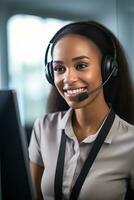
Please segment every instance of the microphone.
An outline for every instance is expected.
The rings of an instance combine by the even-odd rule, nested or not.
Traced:
[[[103,87],[109,80],[115,71],[116,74],[118,72],[116,71],[117,69],[115,66],[112,71],[108,77],[103,83],[103,84],[100,85],[92,90],[88,92],[84,92],[80,94],[79,93],[76,97],[76,101],[80,102],[84,100],[90,96],[88,95],[90,95]]]

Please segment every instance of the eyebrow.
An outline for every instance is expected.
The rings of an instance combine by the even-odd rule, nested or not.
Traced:
[[[87,59],[91,59],[87,56],[77,56],[79,57],[72,58],[72,62],[73,61],[86,58]]]
[[[72,58],[72,61],[80,60],[81,59],[86,59],[84,58],[89,59],[91,59],[87,56],[77,56],[79,57]],[[54,60],[53,63],[63,63],[63,61],[58,60]]]

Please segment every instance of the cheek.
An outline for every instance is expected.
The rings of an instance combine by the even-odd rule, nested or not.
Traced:
[[[63,91],[63,82],[61,77],[54,76],[54,80],[55,86],[60,93],[64,92]]]
[[[94,65],[94,70],[92,70],[91,77],[91,79],[93,79],[97,81],[98,82],[102,82],[101,68],[101,67],[98,63],[95,67]]]
[[[90,89],[96,87],[97,87],[97,86],[102,84],[102,80],[101,71],[98,67],[98,69],[93,66],[94,70],[91,70],[84,75],[82,79],[86,82],[86,85],[87,83]]]
[[[62,80],[61,76],[58,76],[54,74],[54,82],[56,86],[60,84],[61,84]]]
[[[101,75],[99,71],[97,70],[90,70],[90,71],[85,73],[83,77],[83,81],[84,79],[88,82],[95,82],[97,80],[101,80]]]

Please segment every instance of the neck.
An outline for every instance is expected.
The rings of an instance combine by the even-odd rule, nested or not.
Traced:
[[[101,104],[97,104],[100,106],[93,105],[88,107],[87,106],[79,109],[76,109],[74,114],[73,121],[73,126],[75,134],[78,140],[80,141],[88,136],[88,135],[96,133],[97,129],[98,130],[106,116],[107,116],[109,112],[109,108],[107,104],[105,102],[100,105]]]

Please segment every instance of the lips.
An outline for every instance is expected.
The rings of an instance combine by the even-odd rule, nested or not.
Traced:
[[[79,87],[81,88],[71,89],[72,88],[68,89],[64,89],[64,93],[68,96],[75,96],[83,92],[87,91],[86,87]]]

